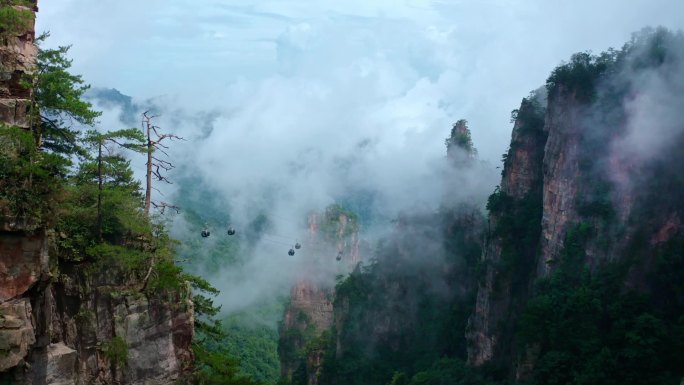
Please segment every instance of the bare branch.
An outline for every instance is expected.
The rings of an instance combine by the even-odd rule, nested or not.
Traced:
[[[161,174],[160,170],[160,166],[156,164],[153,164],[154,167],[155,165],[155,170],[152,171],[153,175],[157,177],[157,180],[168,183],[168,184],[172,184],[172,182],[162,175]]]
[[[184,140],[185,142],[185,139],[176,135],[170,134],[165,134],[157,137],[159,138],[157,140],[158,143],[165,139],[169,138],[173,140],[174,139],[180,140]]]
[[[161,152],[162,153],[166,156],[169,156],[167,152],[155,146],[153,146],[154,150],[157,151]],[[166,148],[168,148],[167,146]]]
[[[157,158],[153,156],[152,159],[155,161],[160,163],[161,164],[166,164],[172,167],[172,168],[176,168],[175,167],[171,162],[161,159]]]
[[[152,121],[156,116],[151,116],[148,111],[144,111],[142,118],[143,129],[146,134],[147,158],[147,179],[145,195],[145,207],[144,211],[147,216],[151,205],[158,209],[163,213],[167,207],[178,211],[178,208],[165,202],[157,203],[151,201],[151,192],[153,189],[158,192],[160,191],[152,186],[152,180],[153,176],[157,181],[173,184],[163,173],[175,169],[175,165],[170,161],[165,160],[153,155],[154,152],[158,151],[165,156],[170,156],[166,151],[169,147],[161,142],[167,140],[186,140],[174,134],[167,134],[161,133],[161,127],[154,125]]]
[[[168,203],[163,201],[157,202],[152,201],[152,204],[155,208],[160,210],[160,214],[162,214],[163,215],[166,209],[170,209],[176,211],[177,214],[180,213],[180,207]]]

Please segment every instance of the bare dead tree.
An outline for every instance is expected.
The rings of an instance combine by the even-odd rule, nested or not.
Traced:
[[[152,202],[151,197],[152,189],[159,190],[153,187],[153,177],[158,181],[170,184],[173,183],[163,174],[175,168],[175,165],[169,161],[161,158],[155,154],[160,153],[168,157],[167,151],[169,147],[163,142],[167,140],[186,140],[174,134],[160,134],[161,128],[153,124],[153,119],[159,116],[151,115],[149,111],[145,111],[142,115],[142,121],[141,123],[143,131],[146,135],[146,150],[147,154],[146,173],[146,184],[144,208],[145,215],[149,216],[150,207],[160,208],[162,214],[167,208],[179,211],[179,207],[163,202]]]

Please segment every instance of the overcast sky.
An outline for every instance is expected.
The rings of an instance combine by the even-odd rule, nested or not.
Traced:
[[[223,1],[179,0],[40,0],[37,31],[51,31],[48,45],[72,45],[73,70],[95,87],[117,88],[141,106],[153,105],[162,110],[158,124],[189,139],[173,145],[171,155],[187,172],[201,180],[201,189],[216,192],[240,228],[262,209],[298,223],[311,209],[319,209],[345,195],[370,192],[377,210],[387,217],[414,207],[435,209],[449,192],[451,198],[478,196],[482,202],[499,181],[498,164],[510,141],[510,113],[531,90],[543,85],[550,71],[574,52],[619,47],[630,39],[630,34],[646,26],[684,27],[684,0],[245,0]],[[255,256],[255,263],[219,287],[226,293],[243,293],[258,287],[270,287],[250,297],[252,301],[287,289],[297,269],[282,258],[266,254]],[[444,140],[457,119],[468,119],[474,142],[486,164],[457,176],[446,171]],[[103,128],[121,129],[117,111],[104,110]],[[278,230],[290,234],[304,230],[288,228]]]
[[[648,25],[662,25],[674,29],[684,27],[684,1],[678,0],[432,0],[326,0],[322,1],[266,0],[203,1],[193,0],[66,0],[52,1],[42,0],[39,5],[38,30],[52,32],[51,44],[71,44],[75,70],[94,86],[117,88],[126,94],[140,98],[164,95],[191,109],[225,108],[236,103],[229,96],[238,84],[279,78],[298,79],[290,86],[316,86],[320,92],[340,92],[334,85],[337,76],[366,76],[346,92],[383,92],[388,101],[396,101],[398,95],[425,94],[402,103],[388,103],[387,109],[403,110],[400,117],[419,120],[428,114],[445,116],[446,123],[462,118],[469,120],[475,141],[483,157],[497,161],[508,144],[510,130],[509,113],[529,91],[542,84],[551,69],[574,52],[590,49],[596,52],[612,46],[617,48],[630,38],[630,33]],[[337,107],[338,118],[350,113],[341,105]]]

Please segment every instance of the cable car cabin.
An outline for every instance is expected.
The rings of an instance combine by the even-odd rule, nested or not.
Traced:
[[[343,253],[341,251],[337,254],[336,259],[338,261],[340,261],[342,258]]]
[[[231,235],[235,235],[236,231],[233,227],[229,227],[227,231],[227,234],[233,236]]]
[[[201,236],[205,238],[209,237],[210,235],[210,231],[206,229],[203,229],[201,232]]]
[[[295,255],[295,253],[294,249],[290,249],[288,252],[288,255],[291,256]]]
[[[296,243],[294,247],[296,249],[301,249],[301,245],[300,243]]]

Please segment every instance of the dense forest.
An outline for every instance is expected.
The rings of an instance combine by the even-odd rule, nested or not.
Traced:
[[[656,92],[674,104],[681,102],[684,36],[661,29],[642,31],[621,49],[595,54],[580,52],[551,72],[545,88],[533,92],[513,114],[514,138],[504,159],[503,184],[487,200],[488,221],[476,206],[444,207],[439,214],[401,218],[393,236],[384,240],[369,261],[336,285],[335,326],[308,349],[325,349],[325,362],[312,383],[306,348],[299,353],[305,357],[299,370],[283,383],[300,384],[494,384],[503,383],[542,384],[677,384],[682,377],[684,344],[682,276],[683,240],[679,219],[682,214],[681,144],[684,138],[680,120],[664,134],[673,140],[662,146],[663,155],[641,158],[638,150],[618,154],[635,186],[629,186],[629,203],[623,197],[625,187],[616,182],[609,166],[612,144],[629,135],[631,113],[625,101],[642,93]],[[550,215],[543,188],[558,170],[545,169],[552,150],[547,142],[556,119],[571,119],[557,111],[563,107],[580,116],[574,123],[577,173],[572,176],[574,216],[553,259],[541,262],[543,215]],[[496,325],[497,351],[481,363],[468,351],[473,344],[473,312],[479,292],[488,290],[492,302],[505,303]],[[470,154],[472,143],[453,133],[446,145],[458,144]],[[521,194],[511,175],[522,181],[523,167],[530,167],[528,185]],[[649,89],[643,78],[659,77],[658,89]],[[546,274],[539,274],[538,263],[545,263]],[[523,152],[528,164],[517,164]]]

